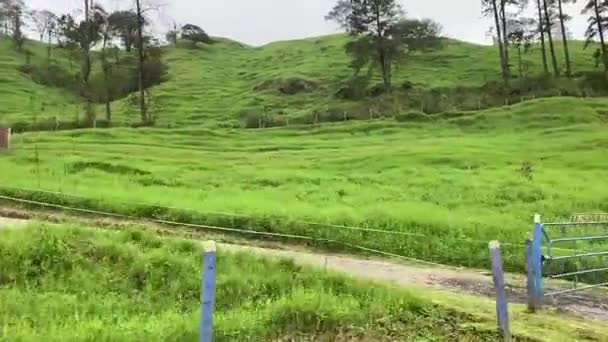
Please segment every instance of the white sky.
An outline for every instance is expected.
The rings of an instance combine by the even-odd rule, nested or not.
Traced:
[[[301,38],[337,32],[336,24],[324,21],[324,17],[333,6],[336,0],[141,0],[164,5],[156,22],[166,25],[172,20],[182,23],[192,23],[200,26],[211,35],[231,38],[252,45],[260,45],[274,41]],[[414,17],[435,19],[443,26],[443,35],[471,42],[486,43],[490,41],[486,33],[491,23],[481,16],[480,0],[400,0],[409,15]],[[25,0],[29,7],[50,9],[57,13],[70,12],[83,7],[83,0]],[[580,15],[580,4],[569,6],[568,13],[575,18],[569,25],[575,37],[581,38],[585,30],[586,19]],[[107,10],[113,10],[123,7],[128,7],[134,0],[96,0],[104,5]]]

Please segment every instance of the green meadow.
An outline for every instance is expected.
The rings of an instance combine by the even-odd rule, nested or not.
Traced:
[[[13,147],[0,158],[2,194],[73,206],[145,217],[278,233],[301,235],[339,241],[415,258],[455,265],[482,267],[488,266],[487,242],[496,239],[504,243],[506,267],[510,270],[522,271],[523,243],[532,227],[532,215],[539,212],[548,221],[567,218],[574,212],[607,211],[604,161],[608,153],[605,129],[607,102],[599,99],[556,98],[529,102],[515,106],[454,116],[446,115],[430,121],[397,122],[390,120],[259,130],[211,130],[202,128],[166,129],[111,129],[19,134],[14,137]],[[329,224],[386,230],[394,234],[334,227]],[[76,195],[84,198],[17,190],[13,188],[52,191]]]

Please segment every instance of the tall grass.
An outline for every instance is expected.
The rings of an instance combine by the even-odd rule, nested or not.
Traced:
[[[0,339],[9,341],[197,341],[201,248],[193,242],[162,238],[136,230],[128,230],[121,232],[95,231],[73,226],[54,226],[37,225],[18,230],[3,230],[0,247]],[[498,340],[493,332],[463,327],[473,319],[466,315],[442,309],[407,292],[359,282],[342,277],[297,266],[292,261],[263,259],[246,253],[225,254],[220,249],[217,268],[218,272],[215,326],[215,341],[259,341],[284,339],[329,341],[413,339],[483,341]]]
[[[138,216],[307,236],[340,241],[435,262],[475,267],[487,267],[487,241],[498,239],[504,244],[506,269],[513,271],[523,270],[523,243],[531,230],[533,213],[541,213],[547,221],[568,217],[574,212],[606,210],[606,172],[603,161],[606,146],[604,101],[561,98],[537,101],[509,108],[479,112],[422,123],[401,123],[382,121],[304,128],[277,129],[252,132],[193,128],[170,130],[149,129],[137,130],[124,129],[76,131],[53,134],[34,134],[16,135],[14,148],[0,158],[2,193],[31,199]],[[409,234],[400,236],[332,227],[328,224],[389,230]],[[37,189],[77,194],[87,199],[19,191],[9,187]],[[33,156],[36,148],[40,156],[38,163]],[[302,222],[318,222],[313,226]]]

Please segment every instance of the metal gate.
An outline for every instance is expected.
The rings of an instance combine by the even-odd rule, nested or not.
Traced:
[[[608,214],[578,214],[573,216],[570,221],[558,223],[542,223],[539,215],[535,215],[535,225],[530,246],[527,250],[528,282],[530,305],[533,309],[539,307],[544,296],[556,296],[575,291],[579,291],[608,285]],[[545,289],[544,279],[553,279],[565,281],[558,286]]]

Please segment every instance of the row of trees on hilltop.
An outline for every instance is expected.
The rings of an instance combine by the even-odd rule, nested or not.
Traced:
[[[500,68],[505,81],[511,80],[513,66],[516,65],[520,77],[524,76],[524,55],[534,46],[539,45],[544,73],[558,77],[564,75],[571,78],[573,71],[570,47],[568,43],[569,35],[568,23],[572,18],[565,10],[566,5],[584,1],[583,15],[587,15],[589,24],[586,33],[586,48],[592,43],[599,41],[599,47],[593,52],[598,66],[602,64],[608,73],[608,58],[605,42],[605,33],[608,28],[608,0],[481,0],[483,13],[492,19],[495,42],[498,48]],[[440,25],[430,20],[419,20],[407,18],[403,9],[396,0],[339,0],[325,19],[334,21],[341,25],[354,39],[346,45],[346,50],[352,59],[351,65],[356,75],[366,66],[377,68],[382,77],[385,89],[391,89],[392,67],[401,62],[413,51],[440,46]],[[556,49],[557,44],[563,45],[563,64],[560,64]],[[510,55],[510,51],[516,51],[517,59]]]
[[[519,73],[522,77],[522,51],[527,52],[535,43],[540,45],[543,70],[545,74],[552,74],[556,77],[564,75],[570,78],[573,74],[572,62],[570,47],[568,43],[568,22],[573,18],[563,10],[565,5],[576,3],[578,0],[481,0],[483,8],[485,14],[493,19],[494,25],[494,32],[499,52],[499,60],[503,78],[507,80],[511,78],[512,61],[509,52],[512,45],[518,50],[518,57]],[[599,48],[593,53],[598,65],[603,64],[605,71],[608,72],[608,58],[606,54],[604,35],[608,26],[608,18],[606,14],[608,7],[608,0],[579,0],[585,2],[582,14],[588,15],[588,27],[585,35],[587,40],[585,47],[599,39]],[[555,42],[561,40],[563,50],[563,65],[559,64],[555,46],[560,43]],[[534,13],[534,17],[526,17],[525,13]]]

